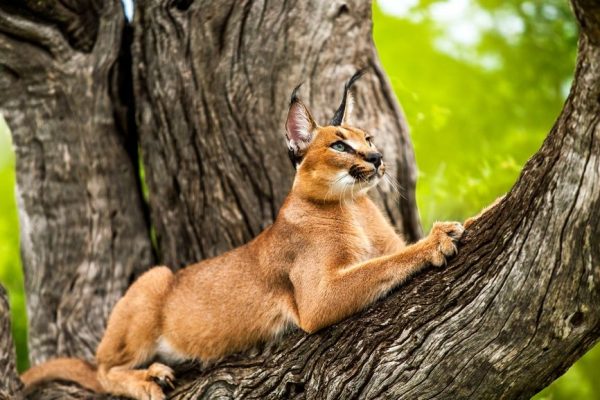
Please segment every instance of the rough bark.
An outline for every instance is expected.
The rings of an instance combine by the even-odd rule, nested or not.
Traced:
[[[16,359],[14,346],[11,333],[10,312],[7,296],[5,289],[0,284],[0,378],[0,400],[18,399],[20,395],[22,385],[17,373],[16,366]]]
[[[310,336],[293,331],[278,343],[271,343],[248,354],[233,356],[213,366],[181,368],[172,398],[420,398],[527,398],[561,374],[600,337],[600,185],[600,7],[595,0],[573,0],[575,12],[583,28],[574,85],[562,113],[540,150],[533,156],[507,197],[468,230],[458,255],[445,270],[431,270],[415,278],[386,299],[350,319]],[[300,75],[310,75],[305,95],[320,120],[334,109],[336,93],[332,88],[342,80],[330,64],[310,57],[329,58],[331,40],[319,39],[319,26],[329,27],[328,36],[336,38],[337,24],[360,33],[361,22],[348,20],[363,6],[330,2],[332,10],[315,8],[321,15],[331,15],[333,22],[306,24],[316,18],[296,20],[295,14],[283,12],[280,18],[271,17],[271,7],[310,7],[248,3],[211,14],[204,2],[176,1],[164,8],[142,1],[136,25],[146,27],[149,33],[137,32],[134,46],[137,117],[152,197],[153,216],[164,259],[177,266],[192,257],[202,257],[234,245],[270,219],[279,194],[289,182],[283,142],[275,146],[282,125],[274,122],[285,114],[285,98]],[[72,386],[53,384],[41,389],[34,398],[84,398],[87,393]],[[391,104],[370,98],[360,117],[367,125],[378,107]],[[374,76],[359,88],[359,97],[377,96]],[[291,39],[312,27],[315,39],[303,44]],[[265,37],[284,41],[284,54],[268,48]],[[229,163],[236,182],[217,177]],[[225,40],[214,54],[214,43],[231,35],[240,39],[235,43]],[[275,67],[280,63],[290,68],[290,81]],[[252,188],[255,194],[236,194],[242,184]],[[263,165],[270,172],[243,170],[253,165]],[[260,48],[246,39],[246,35],[261,41]],[[356,48],[363,40],[348,34]],[[145,58],[153,52],[164,63]],[[265,59],[273,62],[272,70],[264,67]],[[252,57],[243,49],[255,47]],[[210,222],[204,214],[217,213]],[[224,224],[223,231],[209,224]],[[235,138],[234,132],[243,132],[243,138]],[[207,228],[208,242],[201,240]],[[228,73],[246,78],[227,78]],[[279,170],[269,170],[272,161]]]
[[[124,23],[120,1],[68,1],[2,1],[0,7],[0,110],[5,116],[12,132],[16,156],[19,215],[21,231],[21,252],[24,266],[29,320],[30,361],[35,364],[55,355],[69,355],[92,359],[109,312],[135,275],[152,264],[151,247],[137,184],[137,161],[126,151],[132,147],[120,96],[123,89],[113,90],[113,85],[121,80],[118,59]]]
[[[340,102],[344,82],[360,67],[370,67],[372,71],[358,84],[356,115],[357,125],[373,132],[394,178],[403,189],[401,199],[390,185],[384,184],[376,197],[392,221],[409,240],[416,240],[421,234],[415,199],[415,164],[406,124],[378,60],[371,37],[371,3],[359,0],[327,2],[316,0],[301,2],[229,1],[209,2],[144,0],[137,3],[133,52],[137,117],[141,146],[150,196],[150,206],[163,264],[177,267],[217,254],[246,242],[271,223],[291,185],[294,172],[285,150],[284,125],[291,90],[304,81],[301,94],[319,123],[326,125]]]

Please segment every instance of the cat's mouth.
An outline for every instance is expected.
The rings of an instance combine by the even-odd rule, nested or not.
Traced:
[[[359,182],[368,183],[372,182],[379,178],[383,175],[383,168],[377,168],[379,169],[372,168],[368,168],[362,167],[358,165],[353,165],[349,170],[349,175]]]

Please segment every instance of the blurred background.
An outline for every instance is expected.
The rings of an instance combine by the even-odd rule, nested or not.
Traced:
[[[377,0],[373,4],[374,38],[381,60],[409,122],[419,170],[417,196],[424,229],[428,230],[434,220],[464,220],[510,189],[527,159],[538,149],[560,111],[569,90],[576,56],[577,27],[566,0],[523,1],[519,0]],[[0,282],[8,289],[13,316],[12,320],[20,371],[27,367],[25,300],[18,245],[18,223],[14,192],[14,160],[8,128],[0,117]],[[580,360],[562,377],[535,397],[535,399],[600,399],[600,383],[597,372],[600,367],[600,344]]]

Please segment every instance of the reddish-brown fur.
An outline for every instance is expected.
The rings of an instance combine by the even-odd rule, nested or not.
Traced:
[[[94,378],[70,376],[71,368],[62,363],[63,375],[57,374],[51,363],[34,367],[22,376],[28,386],[49,379],[62,378],[75,380],[90,388],[140,399],[164,399],[164,393],[155,381],[171,383],[174,375],[169,367],[156,362],[146,369],[134,369],[151,362],[158,355],[172,361],[196,359],[207,363],[273,338],[294,326],[311,333],[348,317],[428,265],[443,266],[446,258],[456,252],[455,242],[464,231],[460,223],[436,223],[428,237],[408,247],[366,194],[384,174],[385,166],[376,167],[365,159],[377,151],[363,131],[347,125],[320,127],[315,124],[305,106],[297,101],[292,103],[287,125],[289,145],[301,160],[292,189],[273,224],[247,244],[217,257],[187,267],[174,274],[166,267],[154,267],[139,278],[114,308],[96,355],[97,373]],[[352,152],[336,151],[331,145],[341,140],[352,145]],[[361,173],[360,178],[354,178],[347,174],[352,166]]]

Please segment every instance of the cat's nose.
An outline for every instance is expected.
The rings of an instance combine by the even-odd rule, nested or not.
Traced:
[[[375,168],[379,168],[382,162],[382,154],[378,152],[370,152],[364,155],[366,156],[364,157],[365,161],[372,163],[375,167]]]

